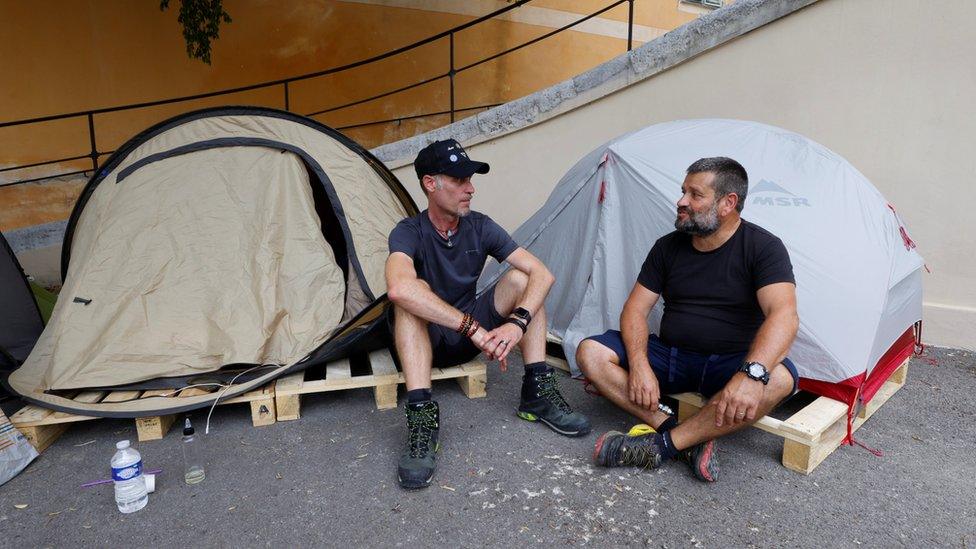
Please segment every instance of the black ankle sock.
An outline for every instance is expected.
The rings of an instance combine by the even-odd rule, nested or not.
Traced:
[[[550,369],[548,365],[544,362],[536,362],[524,365],[526,375],[534,375],[544,373]]]
[[[656,428],[657,433],[664,433],[669,431],[678,425],[678,421],[674,416],[670,416]]]
[[[655,434],[656,441],[661,449],[662,461],[673,459],[679,454],[679,450],[676,449],[671,438],[670,432],[666,432],[662,433]]]
[[[416,389],[408,391],[407,394],[408,403],[422,402],[431,400],[432,396],[432,392],[430,388],[424,388],[420,389]]]

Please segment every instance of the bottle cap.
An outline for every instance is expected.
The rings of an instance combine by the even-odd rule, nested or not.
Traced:
[[[196,432],[191,424],[189,417],[185,418],[185,423],[183,431],[183,435],[187,436],[192,435]]]
[[[131,445],[129,440],[123,440],[116,443],[116,448],[120,450],[127,448]]]

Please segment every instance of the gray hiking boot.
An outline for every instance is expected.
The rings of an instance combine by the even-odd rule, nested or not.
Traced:
[[[607,467],[615,467],[628,465],[646,468],[655,468],[661,465],[662,459],[662,452],[657,442],[657,433],[652,429],[644,425],[637,425],[627,434],[616,431],[610,431],[602,435],[597,439],[594,450],[593,459],[596,464]]]
[[[540,421],[559,434],[572,437],[579,437],[588,434],[591,428],[588,420],[584,415],[573,411],[558,390],[557,375],[553,370],[537,374],[525,374],[521,391],[521,399],[517,414],[520,418],[530,421]]]
[[[398,480],[401,486],[406,489],[417,489],[429,486],[433,477],[435,468],[435,455],[439,447],[438,441],[439,421],[439,409],[436,401],[426,401],[415,403],[408,403],[405,408],[408,431],[408,446],[400,458],[398,465]]]

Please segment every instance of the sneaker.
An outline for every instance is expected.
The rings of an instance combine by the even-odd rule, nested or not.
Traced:
[[[398,480],[401,486],[406,489],[417,489],[429,486],[433,477],[435,468],[435,455],[439,448],[438,440],[439,420],[439,409],[435,400],[415,403],[408,403],[405,408],[407,420],[408,436],[408,447],[401,456],[398,465]]]
[[[706,482],[714,482],[718,480],[719,472],[714,439],[696,445],[688,449],[681,452],[681,459],[687,463],[691,469],[693,476],[699,480]]]
[[[628,465],[649,468],[656,468],[662,463],[662,455],[655,438],[657,434],[654,429],[644,424],[640,424],[634,427],[626,434],[616,431],[609,431],[598,438],[595,445],[593,457],[595,463],[607,467],[614,467]]]
[[[583,415],[572,410],[559,391],[557,383],[557,375],[552,369],[542,373],[534,374],[526,374],[523,380],[520,403],[517,413],[518,417],[531,422],[539,421],[558,433],[566,436],[575,437],[583,436],[589,433],[591,429],[588,419]]]

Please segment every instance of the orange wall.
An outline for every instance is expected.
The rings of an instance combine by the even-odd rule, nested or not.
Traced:
[[[156,0],[0,0],[0,107],[0,122],[197,94],[294,76],[348,63],[394,49],[472,20],[472,16],[331,0],[283,2],[270,0],[224,0],[224,6],[235,21],[222,26],[220,38],[213,43],[212,66],[188,58],[177,19],[178,1],[162,13]],[[509,101],[578,74],[625,51],[626,39],[581,32],[567,32],[457,75],[454,87],[457,108]],[[290,84],[290,110],[304,115],[442,74],[449,68],[447,38],[368,67]],[[89,154],[88,119],[80,118],[0,129],[0,167]],[[284,108],[284,89],[279,86],[228,96],[94,116],[98,152],[110,152],[144,128],[167,117],[206,106],[246,103]],[[449,106],[449,82],[445,78],[398,95],[314,117],[334,127],[447,110]],[[63,183],[52,188],[31,184],[0,188],[0,229],[9,229],[66,218],[73,199]],[[456,68],[551,31],[551,27],[495,20],[458,33],[455,40]],[[448,123],[448,115],[347,129],[345,133],[368,148],[407,137]],[[677,0],[636,0],[635,18],[637,24],[670,29],[696,17],[677,9]],[[609,4],[611,0],[537,0],[527,5],[584,15]],[[54,166],[0,173],[0,182],[91,168],[90,158]],[[626,3],[600,16],[605,19],[627,21]],[[481,111],[460,112],[459,119]]]

